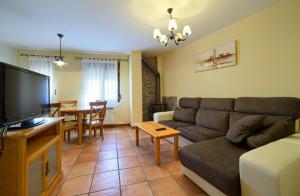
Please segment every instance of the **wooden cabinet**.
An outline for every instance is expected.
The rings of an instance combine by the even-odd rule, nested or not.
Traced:
[[[0,178],[2,182],[0,185],[0,195],[13,196],[33,196],[48,195],[54,187],[57,182],[62,178],[61,161],[61,136],[62,118],[47,118],[47,122],[39,126],[32,128],[15,131],[8,133],[5,142],[5,150],[0,160]]]

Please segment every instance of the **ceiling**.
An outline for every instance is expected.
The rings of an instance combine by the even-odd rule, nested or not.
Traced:
[[[256,12],[279,0],[105,0],[25,0],[0,0],[0,42],[4,43],[15,48],[27,48],[36,49],[57,50],[59,45],[59,40],[55,33],[62,32],[65,36],[62,40],[63,50],[68,51],[102,52],[115,53],[128,53],[134,50],[139,50],[150,53],[164,51],[175,47],[172,42],[165,48],[152,38],[154,28],[159,27],[163,34],[167,29],[168,16],[166,10],[170,7],[174,8],[173,16],[178,19],[178,29],[182,31],[183,26],[187,24],[191,26],[193,32],[191,36],[185,44],[200,38],[209,33],[217,30]]]

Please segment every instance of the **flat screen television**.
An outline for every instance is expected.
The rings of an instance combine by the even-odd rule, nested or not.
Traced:
[[[25,128],[30,127],[43,123],[42,118],[36,119],[34,118],[40,117],[49,113],[50,111],[50,87],[49,76],[44,75],[24,69],[14,66],[0,62],[0,127],[8,126],[15,128]]]

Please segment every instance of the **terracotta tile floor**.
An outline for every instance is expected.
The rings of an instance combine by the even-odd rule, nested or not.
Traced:
[[[128,126],[122,126],[114,128],[105,128],[104,135],[104,140],[102,141],[97,137],[93,137],[93,143],[88,145],[88,137],[84,136],[82,145],[77,145],[76,135],[72,132],[70,141],[64,140],[62,156],[62,167],[64,174],[64,178],[55,188],[52,195],[79,195],[102,196],[160,196],[166,196],[170,195],[175,196],[201,196],[208,195],[183,175],[180,161],[175,161],[173,157],[173,146],[165,140],[161,140],[161,167],[154,165],[154,145],[147,134],[140,132],[140,147],[135,147],[135,130]]]

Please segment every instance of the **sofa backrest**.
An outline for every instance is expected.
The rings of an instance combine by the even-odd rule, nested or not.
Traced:
[[[192,98],[182,97],[184,98],[180,98],[179,101],[179,107],[184,108],[197,108],[197,110],[200,106],[200,102],[201,98]]]
[[[295,129],[295,120],[300,117],[300,99],[292,97],[240,97],[235,99],[233,98],[190,98],[184,97],[179,100],[179,106],[182,108],[199,108],[195,117],[195,124],[207,128],[226,132],[235,122],[244,117],[248,115],[261,115],[268,116],[269,119],[274,120],[287,120],[289,124],[289,128],[294,131]]]
[[[271,119],[276,120],[288,120],[289,128],[294,131],[295,129],[295,120],[300,117],[300,99],[291,97],[240,97],[235,99],[234,112],[230,112],[230,126],[232,126],[235,122],[244,117],[248,115],[262,115],[267,116]]]
[[[197,110],[200,106],[200,98],[190,98],[184,97],[179,99],[179,108],[175,108],[174,114],[173,116],[173,120],[178,121],[189,123],[195,123],[195,118]]]
[[[189,123],[195,123],[195,118],[197,111],[197,109],[195,108],[175,108],[174,114],[173,116],[173,120],[178,121]]]
[[[232,98],[202,98],[200,102],[200,108],[197,113],[195,123],[196,121],[196,125],[207,128],[219,131],[227,132],[227,131],[229,127],[229,114],[232,110],[233,112],[234,104],[234,99]]]

